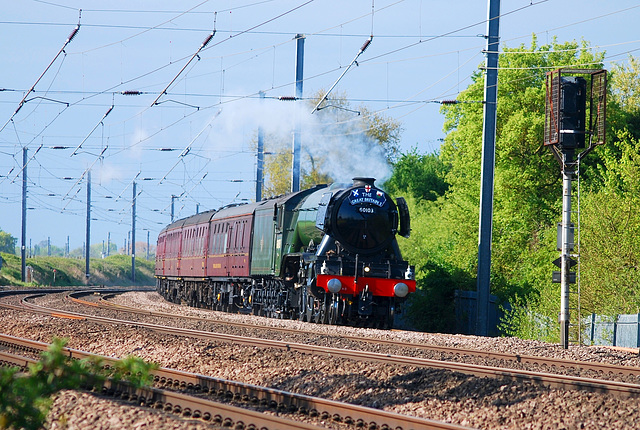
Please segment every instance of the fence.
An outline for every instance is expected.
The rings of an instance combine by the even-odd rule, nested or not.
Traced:
[[[582,344],[640,348],[640,313],[637,314],[621,314],[614,317],[594,314],[582,319]],[[455,290],[456,333],[463,334],[475,334],[476,329],[477,297],[477,291],[469,291]],[[488,325],[490,336],[499,336],[498,324],[503,315],[498,305],[498,298],[491,294]],[[509,308],[509,304],[505,304],[505,308]],[[543,326],[542,319],[538,323]]]
[[[594,345],[601,345],[625,347],[636,348],[640,347],[640,313],[636,314],[623,314],[612,317],[593,314],[589,317],[583,319],[583,335],[584,343]]]
[[[469,334],[471,335],[476,333],[477,305],[477,292],[473,291],[455,290],[456,333],[463,334]],[[489,336],[499,336],[498,324],[502,315],[498,305],[498,296],[490,295],[488,322],[488,330]]]

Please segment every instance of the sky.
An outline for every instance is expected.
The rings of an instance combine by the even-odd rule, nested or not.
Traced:
[[[110,241],[122,248],[132,229],[133,182],[136,186],[136,240],[155,242],[159,231],[171,221],[172,195],[175,219],[224,205],[255,200],[256,172],[255,138],[259,126],[269,134],[291,137],[296,117],[301,120],[303,150],[330,153],[336,179],[347,182],[354,176],[388,177],[390,170],[354,136],[343,136],[330,143],[320,138],[321,121],[303,101],[282,101],[279,97],[295,95],[296,34],[304,34],[303,100],[337,83],[330,96],[347,97],[351,111],[324,108],[348,122],[361,122],[360,107],[400,122],[402,151],[437,152],[444,135],[440,101],[453,99],[468,86],[484,60],[487,0],[430,1],[426,0],[243,0],[231,1],[197,0],[174,1],[2,0],[0,23],[0,197],[0,228],[21,240],[22,169],[24,148],[27,155],[27,246],[49,240],[62,249],[68,241],[71,249],[82,247],[86,236],[88,171],[91,176],[91,245]],[[640,19],[640,1],[542,0],[502,0],[500,28],[501,47],[529,46],[534,35],[541,44],[585,39],[598,52],[605,52],[605,69],[624,63],[640,49],[640,36],[633,31]],[[372,35],[371,42],[363,53],[358,52]]]

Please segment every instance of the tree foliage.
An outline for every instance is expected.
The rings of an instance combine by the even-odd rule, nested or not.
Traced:
[[[67,341],[60,339],[54,339],[50,349],[42,354],[41,360],[30,366],[26,375],[21,374],[18,368],[0,368],[0,428],[17,429],[39,429],[43,427],[54,394],[64,389],[73,389],[100,384],[108,377],[116,381],[125,381],[137,388],[148,385],[153,381],[151,371],[157,368],[157,364],[147,363],[140,359],[131,356],[119,361],[111,368],[104,367],[102,360],[97,358],[80,360],[72,360],[62,351]]]
[[[10,253],[11,254],[15,254],[15,248],[17,243],[17,239],[10,234],[4,231],[0,230],[0,252]]]
[[[560,166],[543,144],[546,72],[562,67],[599,69],[604,55],[591,49],[586,41],[539,45],[535,37],[529,46],[503,47],[500,62],[498,94],[492,241],[492,293],[515,305],[503,327],[507,333],[556,341],[560,333],[556,322],[560,304],[559,284],[551,283],[552,262],[556,257],[556,225],[561,219],[562,187]],[[639,62],[631,57],[626,65],[615,67],[610,75],[607,144],[590,153],[581,163],[580,192],[581,287],[583,312],[613,313],[636,312],[640,307],[640,260],[640,220],[636,214],[640,201],[640,106]],[[450,286],[444,279],[454,278],[458,288],[475,288],[476,275],[483,118],[483,75],[478,71],[469,87],[458,96],[456,104],[443,106],[445,139],[437,155],[438,163],[414,150],[400,156],[389,184],[394,192],[411,194],[412,238],[400,244],[404,255],[416,265],[418,285],[435,296],[447,296]],[[446,322],[451,310],[428,317]],[[417,183],[428,184],[429,190],[420,189]],[[429,182],[434,178],[443,178],[443,182]]]
[[[432,201],[443,195],[448,190],[448,185],[445,180],[445,176],[447,172],[446,166],[440,159],[437,153],[429,154],[420,154],[415,147],[412,150],[402,155],[394,165],[393,175],[385,184],[386,189],[392,193],[403,192],[407,192],[413,197],[417,199],[428,200]]]
[[[581,276],[582,284],[586,286],[583,302],[583,311],[612,315],[619,313],[638,313],[640,308],[640,219],[637,214],[640,203],[640,140],[628,129],[636,126],[632,123],[627,123],[628,127],[617,131],[615,138],[602,152],[602,175],[604,182],[602,186],[590,190],[581,202]],[[629,117],[633,117],[633,111],[638,112],[637,106],[630,106],[630,110],[623,113]],[[626,81],[614,81],[614,89]],[[639,96],[637,90],[631,96]]]

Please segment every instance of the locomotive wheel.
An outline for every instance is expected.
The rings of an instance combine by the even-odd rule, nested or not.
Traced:
[[[260,311],[260,305],[254,304],[253,304],[251,308],[251,313],[256,316],[259,315]]]
[[[306,307],[307,299],[306,290],[302,289],[299,293],[298,298],[298,320],[301,321],[306,321],[306,314],[307,310]]]
[[[306,297],[306,307],[305,305],[306,314],[305,321],[309,322],[313,322],[314,320],[314,301],[315,301],[313,296],[307,294]]]
[[[260,306],[256,303],[258,300],[258,294],[256,290],[252,288],[249,298],[248,303],[249,301],[249,306],[252,315],[258,315]]]
[[[394,324],[395,314],[395,302],[394,304],[391,298],[390,301],[388,308],[387,318],[386,325],[384,328],[388,329],[392,328]]]
[[[334,294],[331,299],[329,306],[327,320],[328,324],[332,325],[336,325],[341,318],[343,303],[338,294]]]
[[[328,305],[327,300],[329,299],[325,296],[325,300],[315,300],[315,305],[317,306],[314,310],[314,322],[320,324],[327,324],[329,315],[328,310]]]

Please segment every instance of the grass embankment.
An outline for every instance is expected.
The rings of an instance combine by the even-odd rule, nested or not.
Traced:
[[[33,278],[31,283],[21,283],[21,257],[13,254],[0,253],[3,260],[2,268],[0,272],[0,285],[25,286],[43,285],[50,286],[80,286],[86,284],[85,273],[85,260],[57,257],[44,257],[30,258],[26,260],[26,266],[33,268]],[[124,255],[115,255],[102,259],[91,259],[89,283],[93,285],[119,286],[142,285],[154,285],[154,262],[143,259],[136,259],[136,283],[131,282],[131,257]]]

